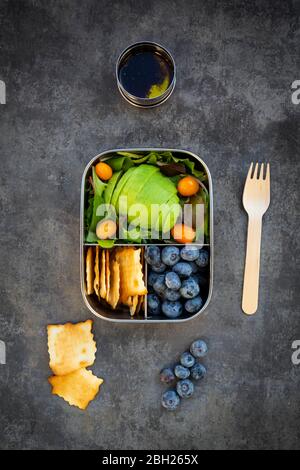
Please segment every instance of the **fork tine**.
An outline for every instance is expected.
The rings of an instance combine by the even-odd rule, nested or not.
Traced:
[[[266,178],[265,178],[268,183],[270,183],[270,164],[268,163],[267,165]]]
[[[247,176],[246,181],[250,179],[252,174],[253,166],[253,162],[252,162],[249,169]]]
[[[253,179],[257,179],[258,173],[258,169],[259,165],[260,164],[256,163],[253,176]]]
[[[262,163],[261,166],[259,174],[259,179],[262,180],[263,180],[264,174],[264,163]]]

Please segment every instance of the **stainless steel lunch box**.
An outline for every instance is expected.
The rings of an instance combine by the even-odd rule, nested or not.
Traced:
[[[133,44],[127,47],[120,55],[117,61],[116,66],[116,76],[118,88],[121,94],[126,101],[132,105],[142,108],[152,108],[158,106],[162,104],[170,97],[174,90],[176,82],[176,68],[174,59],[171,53],[164,47],[154,42],[145,41]],[[169,86],[165,92],[157,97],[153,98],[143,98],[135,96],[129,93],[122,85],[119,78],[119,72],[121,63],[135,50],[146,47],[150,48],[165,57],[171,65],[173,70],[173,78]]]
[[[80,266],[81,286],[82,296],[87,307],[95,316],[109,321],[122,323],[179,323],[187,321],[197,317],[205,311],[211,299],[213,286],[213,260],[214,256],[213,247],[213,194],[211,174],[207,166],[201,158],[195,154],[189,151],[177,149],[147,148],[133,148],[129,149],[116,149],[103,152],[92,159],[87,165],[83,173],[81,189],[80,224]],[[148,153],[151,151],[155,151],[159,152],[168,151],[179,157],[195,160],[198,164],[206,172],[208,180],[208,187],[210,198],[210,217],[209,221],[210,235],[210,242],[207,246],[210,253],[209,278],[209,283],[206,294],[206,300],[200,311],[192,315],[175,319],[170,319],[163,317],[148,317],[147,312],[147,304],[145,308],[145,312],[136,317],[130,317],[129,311],[118,310],[114,311],[99,302],[97,298],[92,295],[87,296],[85,285],[85,255],[87,247],[92,245],[84,243],[84,229],[85,193],[86,181],[90,174],[92,166],[95,162],[100,160],[104,161],[108,158],[120,151],[124,151],[136,153]],[[145,274],[147,282],[147,263]],[[144,246],[139,243],[139,247]],[[118,246],[123,245],[119,242]]]

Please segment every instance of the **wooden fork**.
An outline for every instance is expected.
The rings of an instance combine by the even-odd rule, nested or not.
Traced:
[[[244,188],[243,199],[243,204],[245,209],[248,214],[248,227],[247,246],[244,277],[242,308],[246,314],[251,315],[257,311],[258,305],[259,282],[260,260],[261,239],[262,227],[262,219],[270,204],[270,165],[267,163],[266,175],[264,178],[264,164],[261,165],[260,172],[258,163],[256,163],[253,173],[253,163],[251,163]]]

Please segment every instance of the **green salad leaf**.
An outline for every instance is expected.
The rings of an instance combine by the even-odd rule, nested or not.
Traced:
[[[86,238],[86,242],[92,243],[98,241],[96,234],[96,228],[97,224],[102,217],[97,215],[97,210],[100,205],[104,203],[104,191],[107,185],[107,184],[102,182],[98,177],[95,170],[93,166],[92,171],[93,190],[94,192],[93,203],[89,202],[89,218]]]

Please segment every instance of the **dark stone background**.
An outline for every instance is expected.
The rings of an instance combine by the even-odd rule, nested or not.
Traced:
[[[299,284],[299,169],[300,106],[292,105],[290,86],[293,81],[300,78],[300,1],[153,1],[80,1],[0,0],[0,78],[7,83],[7,104],[0,107],[1,208],[0,281],[0,338],[7,344],[7,366],[0,365],[0,448],[167,449],[300,448],[300,413],[299,400],[300,368],[291,364],[291,342],[300,338]],[[206,316],[182,325],[116,325],[95,319],[94,330],[99,350],[93,371],[106,379],[101,393],[85,412],[69,406],[63,400],[50,395],[46,329],[48,323],[84,320],[91,317],[81,298],[79,279],[79,204],[81,175],[89,158],[106,149],[133,146],[166,146],[189,149],[202,156],[212,171],[215,200],[215,280],[213,297]],[[161,42],[173,52],[178,68],[178,85],[169,103],[152,110],[138,110],[124,102],[115,86],[114,67],[119,52],[130,43],[145,39]],[[252,318],[245,318],[240,309],[247,218],[241,206],[241,193],[250,161],[270,161],[272,172],[272,203],[264,221],[260,301],[259,312]],[[206,361],[210,373],[191,399],[175,414],[164,412],[159,405],[163,389],[157,377],[160,367],[174,361],[196,336],[208,340],[210,351]]]

